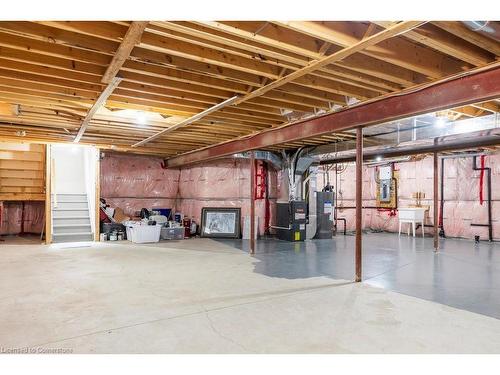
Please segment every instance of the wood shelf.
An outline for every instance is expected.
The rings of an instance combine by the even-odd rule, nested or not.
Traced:
[[[40,144],[0,142],[0,201],[45,201],[45,146]]]

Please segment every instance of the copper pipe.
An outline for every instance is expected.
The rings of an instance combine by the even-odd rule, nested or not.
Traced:
[[[360,282],[362,278],[362,207],[362,179],[363,157],[363,131],[361,127],[356,128],[356,229],[355,252],[355,281]]]
[[[250,193],[251,197],[250,198],[250,254],[255,254],[255,152],[251,150],[250,167],[250,182],[251,186]]]
[[[439,188],[439,177],[438,170],[439,172],[438,163],[438,153],[434,151],[433,156],[433,170],[434,174],[433,179],[434,184],[433,191],[434,195],[433,199],[434,207],[433,217],[434,229],[434,251],[437,252],[439,248],[438,225],[438,208],[439,198],[438,194]]]

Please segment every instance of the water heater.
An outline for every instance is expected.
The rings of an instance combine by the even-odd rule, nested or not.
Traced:
[[[333,218],[334,196],[334,192],[323,191],[321,192],[316,192],[316,199],[317,221],[317,228],[316,233],[314,237],[316,239],[331,239],[333,234]]]

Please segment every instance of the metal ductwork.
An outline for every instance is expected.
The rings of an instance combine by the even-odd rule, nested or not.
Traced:
[[[288,200],[291,201],[300,199],[302,192],[302,176],[317,159],[303,154],[306,148],[302,147],[292,154],[283,151],[282,153],[283,167],[285,171],[283,177],[286,181],[282,182],[288,186]]]
[[[500,41],[500,23],[495,21],[462,21],[465,26],[471,30],[479,33],[495,40]]]
[[[274,153],[267,151],[254,151],[255,159],[258,160],[262,160],[268,162],[273,165],[276,170],[281,170],[283,166],[283,164],[282,160],[279,156]],[[241,153],[235,154],[231,157],[235,158],[244,159],[250,159],[250,153],[248,152],[245,152]]]
[[[299,175],[300,176],[304,174],[309,168],[313,163],[315,159],[309,156],[303,156],[298,159],[296,163],[295,171],[295,175]]]
[[[372,160],[381,157],[386,158],[429,153],[433,152],[452,151],[500,145],[500,127],[495,129],[485,130],[474,132],[439,137],[432,139],[413,142],[404,142],[396,146],[378,146],[365,148],[363,155],[363,160]],[[355,150],[350,150],[317,158],[316,163],[321,165],[355,161]]]

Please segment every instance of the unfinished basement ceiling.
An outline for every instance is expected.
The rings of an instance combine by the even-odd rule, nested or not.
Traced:
[[[73,142],[86,117],[90,119],[79,142],[125,151],[169,157],[252,134],[293,121],[337,110],[344,107],[493,63],[500,57],[500,42],[469,29],[461,22],[433,22],[409,24],[401,33],[391,33],[391,28],[403,26],[390,22],[275,22],[271,21],[177,22],[146,22],[131,45],[129,38],[133,28],[142,28],[137,22],[53,21],[47,22],[0,22],[0,137],[40,141]],[[500,104],[497,100],[450,110],[449,115],[453,120],[482,116],[498,112]],[[169,132],[139,147],[132,146],[199,113],[236,96],[236,103],[221,108],[194,122]],[[354,133],[344,132],[271,147],[270,150],[291,149],[306,145],[320,145],[354,138]],[[99,108],[95,104],[113,81],[115,86]],[[373,45],[368,44],[361,48],[351,48],[384,32]],[[310,67],[330,56],[331,62],[313,69]],[[114,78],[108,74],[117,66]],[[305,74],[298,74],[305,68],[309,69]]]
[[[453,144],[457,145],[454,151],[441,151],[443,155],[450,153],[460,154],[465,151],[482,152],[496,152],[500,147],[500,117],[499,113],[472,118],[464,118],[460,120],[446,119],[440,111],[428,114],[385,123],[365,128],[363,130],[365,149],[364,147],[365,160],[385,162],[384,153],[399,153],[407,155],[418,155],[418,150],[422,150],[419,157],[426,156],[429,147],[442,147]],[[349,140],[304,149],[303,154],[311,156],[325,164],[336,160],[343,161],[355,161],[356,140]],[[350,130],[348,132],[356,133]]]

